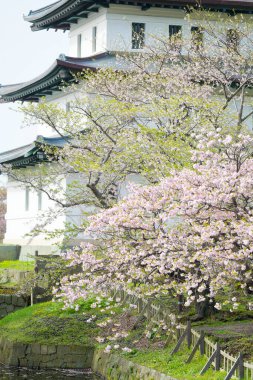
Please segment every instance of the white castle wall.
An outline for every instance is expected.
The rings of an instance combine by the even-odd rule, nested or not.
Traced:
[[[6,232],[4,240],[4,243],[8,244],[31,245],[50,245],[54,242],[45,239],[45,235],[42,234],[34,237],[26,236],[37,224],[41,219],[42,214],[48,210],[56,210],[56,204],[47,197],[47,195],[42,193],[41,204],[41,210],[39,210],[38,193],[29,189],[29,206],[26,210],[26,188],[20,187],[20,183],[9,180],[7,187],[7,212],[5,217],[6,219]],[[66,219],[66,215],[59,215],[53,218],[53,221],[47,228],[52,231],[56,228],[62,228]],[[66,180],[63,180],[63,186]]]
[[[186,14],[183,10],[159,8],[152,7],[144,11],[138,6],[133,6],[110,4],[110,8],[100,8],[98,13],[91,14],[85,19],[79,19],[77,24],[71,25],[71,29],[69,35],[70,42],[69,47],[69,56],[78,57],[78,36],[81,35],[82,42],[81,45],[81,56],[84,57],[107,51],[139,51],[131,47],[132,35],[132,23],[145,23],[145,44],[151,44],[154,35],[158,35],[169,36],[169,25],[182,25],[182,34],[183,40],[189,39],[191,34],[191,26],[194,26],[194,20],[188,22],[185,18]],[[97,30],[96,50],[92,51],[92,30],[95,26]],[[204,41],[210,45],[210,37],[204,35]],[[245,15],[246,19],[249,16]]]
[[[98,52],[107,51],[107,26],[106,9],[100,8],[98,13],[91,14],[87,19],[83,19],[79,20],[77,25],[72,25],[71,30],[69,34],[69,55],[73,57],[77,57],[78,50],[77,46],[78,42],[78,35],[82,34],[81,35],[82,42],[81,47],[81,56],[85,57],[89,56]],[[93,26],[97,28],[96,47],[96,51],[92,51],[92,30]]]

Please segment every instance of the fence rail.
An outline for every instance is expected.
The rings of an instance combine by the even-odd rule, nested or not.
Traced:
[[[170,334],[170,338],[174,338],[177,342],[172,354],[178,351],[183,341],[186,340],[189,348],[193,348],[191,353],[187,361],[189,364],[198,348],[201,354],[205,355],[208,359],[206,364],[201,371],[201,375],[211,366],[213,366],[215,370],[224,370],[227,374],[223,380],[227,380],[234,378],[248,380],[253,380],[253,363],[244,362],[241,352],[239,353],[237,359],[225,351],[219,349],[219,344],[211,342],[207,337],[204,337],[204,332],[199,332],[192,328],[190,324],[184,325],[180,324],[161,306],[154,305],[151,299],[145,299],[140,296],[127,293],[125,290],[119,289],[113,295],[113,297],[118,298],[123,302],[135,305],[140,315],[145,316],[149,324],[149,327],[156,323],[158,324],[162,321],[164,321]]]

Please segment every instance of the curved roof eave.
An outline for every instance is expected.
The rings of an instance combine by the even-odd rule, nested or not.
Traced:
[[[38,18],[42,18],[46,16],[56,10],[61,6],[70,1],[68,0],[59,0],[51,4],[36,10],[35,11],[31,10],[30,11],[28,15],[24,15],[24,19],[29,22],[32,22],[38,19]]]
[[[38,82],[44,78],[47,77],[54,72],[57,67],[57,61],[55,61],[47,70],[35,78],[33,79],[22,83],[9,85],[5,86],[0,86],[0,96],[2,96],[13,92],[13,93],[23,88],[28,87],[36,82]]]
[[[31,30],[36,31],[53,28],[56,29],[69,30],[72,23],[76,24],[80,18],[88,17],[88,14],[92,12],[97,12],[99,7],[108,7],[110,3],[115,4],[119,4],[119,0],[60,0],[50,5],[35,11],[30,11],[29,15],[24,17],[25,20],[32,23]],[[120,4],[139,6],[144,10],[153,6],[169,8],[185,8],[189,6],[199,5],[199,3],[204,7],[214,10],[231,11],[247,13],[253,13],[253,0],[184,0],[122,0]]]
[[[78,58],[61,55],[50,67],[50,68],[40,75],[29,81],[23,83],[4,86],[0,86],[0,103],[16,101],[18,100],[23,101],[38,101],[40,97],[49,95],[54,91],[61,91],[63,86],[68,83],[75,80],[73,75],[86,69],[89,70],[96,70],[102,67],[111,67],[115,65],[116,59],[115,54],[113,53],[106,52],[86,58]]]
[[[50,28],[54,28],[58,29],[69,30],[71,23],[77,23],[77,19],[80,18],[87,17],[88,13],[93,11],[97,11],[99,5],[93,0],[61,0],[55,3],[54,3],[49,6],[42,8],[36,11],[30,11],[29,15],[24,17],[25,21],[32,23],[31,29],[34,31]],[[108,1],[106,0],[100,0],[100,4]],[[95,5],[96,10],[92,9]],[[80,16],[76,17],[77,13]]]
[[[70,68],[72,68],[65,64],[64,60],[58,59],[49,67],[49,69],[33,79],[29,81],[14,85],[0,86],[0,102],[4,102],[20,100],[25,100],[25,97],[34,96],[39,93],[45,91],[49,88],[55,85],[59,87],[61,86],[71,78]],[[38,99],[33,99],[34,101],[38,101]],[[31,98],[27,100],[32,100]],[[74,67],[71,69],[75,69]]]
[[[93,5],[98,5],[102,2],[113,3],[118,3],[118,1],[110,0],[101,1],[89,0],[59,0],[51,4],[42,8],[35,10],[36,11],[31,10],[27,16],[24,16],[24,19],[29,22],[37,22],[43,19],[62,14],[75,9],[75,7],[82,5],[88,4]],[[199,5],[213,7],[228,7],[236,9],[241,9],[250,8],[252,9],[253,1],[249,0],[143,0],[135,1],[135,5],[141,4],[142,2],[153,5],[157,4],[177,6],[176,5],[182,6],[193,5]],[[132,1],[127,0],[128,4]]]
[[[90,0],[59,0],[59,1],[35,11],[30,11],[28,15],[24,15],[24,20],[33,23],[52,21],[52,19],[57,20],[61,19],[70,13],[75,10],[76,6],[79,5],[85,1],[92,1]]]
[[[67,137],[65,138],[59,136],[51,137],[37,136],[36,140],[31,143],[21,147],[4,152],[0,153],[0,164],[9,164],[14,166],[12,167],[19,167],[30,166],[29,163],[32,162],[33,164],[45,161],[47,161],[46,154],[42,155],[43,151],[43,146],[49,146],[59,148],[63,148],[66,143],[67,143],[68,139]],[[36,154],[40,152],[41,153],[38,157]],[[31,161],[30,158],[34,158]],[[26,163],[24,166],[24,161]]]

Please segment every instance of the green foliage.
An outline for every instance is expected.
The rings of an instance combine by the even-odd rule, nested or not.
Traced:
[[[67,266],[68,263],[62,258],[58,256],[49,256],[47,257],[38,257],[36,266],[37,266],[38,271],[31,271],[26,277],[19,285],[19,289],[21,293],[26,294],[30,294],[31,288],[35,288],[35,294],[37,287],[44,289],[43,294],[38,295],[38,300],[41,296],[44,297],[48,297],[50,300],[52,297],[52,293],[53,289],[60,280],[66,275],[71,272]]]

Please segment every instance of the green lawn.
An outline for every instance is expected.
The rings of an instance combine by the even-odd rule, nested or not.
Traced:
[[[182,347],[179,352],[171,356],[170,353],[174,345],[169,345],[166,349],[152,350],[147,350],[139,351],[124,355],[132,361],[137,363],[157,370],[161,372],[174,377],[179,380],[193,380],[197,379],[201,380],[224,380],[225,376],[225,372],[216,372],[211,369],[207,371],[204,375],[199,375],[200,372],[207,360],[207,358],[197,353],[194,358],[190,364],[185,364],[185,360],[186,361],[191,351],[186,348],[187,347]]]
[[[22,271],[32,271],[34,268],[34,261],[24,261],[14,260],[12,261],[4,261],[0,262],[0,271],[4,269],[12,269]]]

